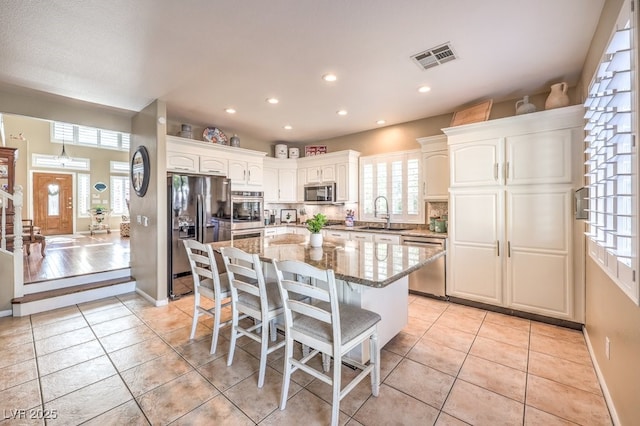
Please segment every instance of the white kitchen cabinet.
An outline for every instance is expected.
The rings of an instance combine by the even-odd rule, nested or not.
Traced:
[[[299,235],[303,235],[308,236],[311,234],[309,230],[305,227],[291,227],[291,232],[296,234]]]
[[[297,172],[297,187],[296,196],[297,202],[304,203],[304,187],[307,183],[307,168],[298,167]]]
[[[201,155],[199,161],[199,169],[201,173],[220,175],[227,176],[228,161],[225,159],[217,157],[212,157]]]
[[[511,136],[505,138],[505,157],[504,170],[506,183],[510,185],[554,183],[572,183],[572,145],[571,130],[567,129],[562,130],[550,131],[531,134]]]
[[[501,241],[503,237],[503,221],[502,214],[503,208],[502,193],[499,189],[487,188],[489,189],[461,190],[452,192],[449,205],[448,256],[449,268],[447,286],[447,294],[449,295],[495,305],[503,305],[502,288],[502,252],[504,245]]]
[[[321,165],[309,167],[307,169],[307,183],[316,183],[331,182],[335,182],[336,178],[335,164],[321,164]]]
[[[231,180],[232,185],[232,189],[237,190],[243,190],[243,189],[260,191],[263,187],[263,163],[255,161],[247,161],[240,159],[230,159],[228,165],[228,176]]]
[[[447,286],[448,295],[560,319],[584,322],[584,284],[581,272],[584,259],[574,256],[574,223],[572,205],[574,190],[581,186],[582,107],[577,106],[444,129],[448,137],[451,171],[451,187],[449,213],[448,279]]]
[[[170,171],[196,173],[227,176],[232,179],[233,189],[258,191],[262,189],[263,167],[263,161],[266,153],[252,150],[209,143],[174,136],[166,135],[167,154],[166,169]]]
[[[264,158],[263,180],[264,184],[264,198],[266,203],[282,203],[297,202],[297,177],[296,160],[292,159],[286,159]]]
[[[167,162],[166,166],[168,171],[184,172],[188,172],[199,173],[199,155],[185,153],[168,151],[167,154]]]
[[[374,238],[374,234],[372,233],[363,232],[357,231],[352,231],[350,237],[351,240],[356,241],[362,241],[373,242]]]
[[[298,187],[297,196],[297,202],[304,202],[304,185],[309,184],[332,182],[336,182],[336,202],[358,202],[358,175],[359,171],[358,166],[359,152],[351,150],[346,150],[310,157],[305,157],[298,159],[297,180]]]
[[[400,235],[393,235],[387,234],[375,233],[374,232],[373,237],[374,242],[380,243],[395,244],[400,244]]]
[[[336,230],[324,229],[322,234],[326,237],[340,238],[342,239],[349,240],[350,235],[350,231],[344,231]]]
[[[446,201],[449,197],[449,156],[446,136],[443,135],[416,139],[422,147],[423,198],[427,201]]]
[[[347,162],[340,163],[336,164],[336,201],[341,202],[358,202],[358,175],[359,173],[357,157],[351,156]]]
[[[284,234],[288,232],[288,228],[285,226],[278,226],[274,227],[265,227],[264,231],[264,235],[267,236],[272,236]]]
[[[549,316],[571,318],[573,309],[573,280],[572,261],[573,257],[572,238],[572,188],[564,185],[555,185],[531,188],[513,188],[506,192],[506,225],[508,239],[505,253],[506,259],[506,305],[514,309],[523,310]]]
[[[500,172],[500,166],[503,156],[501,139],[497,138],[488,140],[475,141],[457,144],[450,146],[450,175],[451,187],[496,185],[502,183]]]

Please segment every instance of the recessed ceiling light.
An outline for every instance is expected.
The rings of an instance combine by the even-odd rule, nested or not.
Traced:
[[[426,86],[422,86],[418,88],[418,91],[421,93],[426,93],[430,91],[431,89],[430,87]]]
[[[237,111],[233,108],[226,108],[225,111],[230,114],[235,114],[236,112]]]
[[[274,97],[270,98],[267,98],[266,101],[267,102],[271,104],[278,104],[279,102],[280,101],[276,98],[272,98]]]
[[[342,109],[337,111],[337,114],[343,116],[347,115],[349,113],[346,110]]]
[[[290,125],[285,125],[284,128],[286,130],[292,130],[292,126]]]
[[[325,81],[329,82],[333,82],[337,80],[337,76],[334,74],[330,73],[322,76],[322,79]]]
[[[376,123],[376,124],[381,125],[385,124],[387,122],[384,120],[378,120]]]

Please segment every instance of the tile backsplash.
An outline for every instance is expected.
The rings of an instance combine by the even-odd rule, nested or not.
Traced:
[[[426,220],[427,225],[430,217],[439,217],[443,215],[448,215],[448,202],[427,202]]]
[[[277,210],[276,218],[279,218],[279,213],[281,209],[296,209],[298,218],[301,216],[301,210],[305,210],[306,217],[310,217],[320,212],[326,215],[331,222],[344,222],[345,218],[345,212],[350,209],[356,210],[356,214],[355,221],[359,222],[359,210],[357,204],[339,205],[305,205],[293,203],[288,204],[269,203],[264,206],[269,210]],[[429,218],[435,216],[448,215],[448,202],[425,202],[426,212],[424,226],[429,227]]]

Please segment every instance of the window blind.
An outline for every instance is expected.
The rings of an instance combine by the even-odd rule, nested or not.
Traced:
[[[376,220],[374,201],[379,196],[384,196],[387,200],[392,223],[422,223],[424,219],[424,210],[420,191],[421,185],[420,150],[410,150],[396,153],[364,157],[360,157],[360,190],[361,220]],[[378,200],[378,208],[385,208],[384,201]]]
[[[589,93],[585,103],[587,176],[589,192],[589,216],[587,236],[591,239],[589,253],[598,260],[621,288],[637,303],[639,298],[635,269],[637,262],[637,175],[633,107],[635,85],[632,77],[633,57],[631,27],[627,26],[615,32],[609,43],[589,89]]]

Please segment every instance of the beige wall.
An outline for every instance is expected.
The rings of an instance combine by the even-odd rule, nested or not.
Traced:
[[[637,424],[640,416],[640,308],[628,298],[591,258],[587,255],[586,266],[586,328],[597,363],[612,399],[620,424],[625,425]],[[600,60],[622,6],[624,0],[607,0],[587,58],[581,80],[583,95],[585,95],[593,75],[596,66]],[[605,355],[605,337],[611,339],[611,356],[608,360]],[[639,111],[640,104],[634,110]],[[639,21],[634,26],[638,28]]]
[[[329,152],[339,151],[345,149],[352,149],[360,152],[364,156],[396,151],[415,149],[419,149],[421,145],[415,140],[418,138],[443,134],[441,129],[449,127],[454,113],[450,113],[385,127],[320,141],[316,143],[326,145]],[[495,103],[492,107],[489,119],[491,120],[515,115],[515,102],[521,98]],[[530,95],[530,102],[536,106],[538,111],[544,110],[544,105],[548,92]],[[579,103],[572,88],[569,92],[572,104]],[[467,106],[460,106],[460,110]]]
[[[167,273],[166,178],[166,126],[158,121],[158,117],[166,117],[166,105],[162,102],[156,101],[134,116],[132,123],[132,139],[130,157],[139,146],[145,146],[149,154],[151,166],[150,182],[146,193],[143,197],[139,197],[132,191],[130,205],[131,215],[130,248],[131,252],[130,259],[132,274],[136,279],[138,289],[157,301],[165,301],[167,297]],[[138,216],[148,217],[148,227],[136,220]]]
[[[110,161],[128,162],[128,152],[93,148],[67,144],[66,151],[71,157],[86,158],[90,159],[91,168],[88,172],[71,170],[38,168],[32,167],[32,153],[58,155],[62,148],[60,144],[50,142],[50,121],[23,116],[13,115],[4,115],[4,123],[8,146],[17,147],[19,151],[19,157],[16,166],[16,183],[23,186],[24,200],[23,217],[33,218],[33,192],[31,186],[32,172],[43,172],[68,173],[74,175],[78,173],[89,173],[91,177],[91,199],[100,200],[100,204],[108,207],[110,202]],[[90,223],[90,218],[77,217],[76,210],[75,225],[75,230],[79,232],[87,231]],[[108,185],[107,190],[101,193],[92,188],[96,182],[102,182]],[[113,229],[117,229],[121,220],[120,216],[112,217],[110,223]],[[10,135],[17,135],[22,133],[26,140],[11,139]]]
[[[13,280],[12,278],[14,274],[13,256],[9,253],[0,251],[0,270],[2,273],[0,276],[0,312],[5,311],[12,311],[12,306],[11,301],[14,296]]]
[[[587,287],[586,314],[586,329],[600,370],[605,379],[606,385],[614,403],[615,409],[622,425],[637,424],[640,417],[640,308],[633,302],[612,282],[601,268],[588,256],[586,266]],[[611,340],[610,359],[605,357],[605,340],[607,336]]]
[[[9,87],[0,87],[0,112],[56,121],[61,121],[93,127],[125,132],[131,132],[131,120],[132,112],[111,108],[104,106],[37,92],[21,89],[17,90]],[[9,133],[5,134],[8,138]]]

